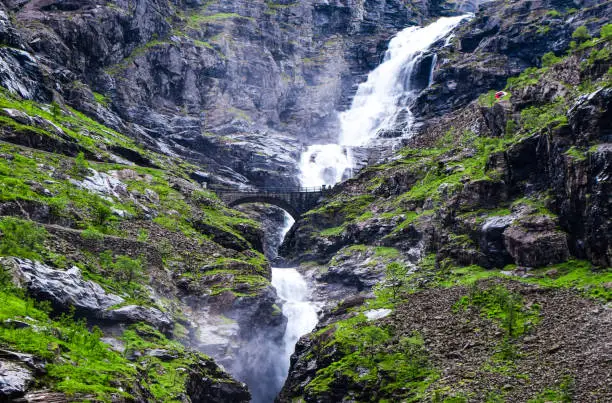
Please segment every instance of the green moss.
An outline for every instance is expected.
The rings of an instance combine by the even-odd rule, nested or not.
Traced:
[[[93,92],[94,97],[96,101],[97,102],[102,105],[106,107],[108,107],[110,102],[109,98],[99,93],[95,92]]]
[[[314,378],[306,387],[306,393],[320,394],[339,386],[357,393],[366,389],[368,394],[360,397],[359,401],[380,401],[389,396],[409,402],[417,401],[423,397],[428,386],[438,378],[438,374],[429,361],[422,336],[416,332],[412,336],[393,339],[390,330],[378,326],[368,325],[364,315],[335,323],[331,340],[321,349],[325,352],[334,346],[343,352],[342,357],[324,368],[319,369]],[[325,334],[333,329],[327,328],[318,333]]]
[[[477,306],[485,317],[498,321],[506,333],[506,337],[513,338],[520,336],[528,329],[537,323],[539,319],[539,307],[535,304],[528,308],[524,306],[523,298],[518,294],[512,293],[502,286],[497,286],[483,290],[474,285],[467,296],[462,297],[455,306],[457,308],[466,308],[469,306]]]
[[[375,256],[384,258],[389,259],[395,259],[399,257],[400,255],[399,251],[395,248],[389,247],[376,247],[375,250]]]
[[[577,147],[572,146],[565,152],[565,156],[566,155],[577,161],[582,161],[586,159],[587,158],[584,152],[580,151]]]
[[[344,231],[345,230],[345,226],[339,226],[337,227],[327,228],[323,230],[319,233],[321,236],[328,236],[326,237],[333,236],[337,236],[341,235]]]
[[[540,106],[532,106],[521,111],[521,125],[523,129],[530,133],[545,128],[553,128],[558,126],[567,124],[567,118],[566,114],[567,110],[567,106],[563,98],[557,98],[554,102]]]
[[[0,256],[11,256],[20,257],[37,260],[41,259],[44,252],[44,243],[48,236],[47,231],[42,227],[32,222],[16,218],[8,217],[0,217]]]
[[[573,401],[574,384],[573,377],[566,375],[558,384],[541,392],[534,399],[530,399],[527,403],[543,403],[556,402],[569,403]]]

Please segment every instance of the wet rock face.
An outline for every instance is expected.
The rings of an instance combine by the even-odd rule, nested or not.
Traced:
[[[191,402],[196,403],[214,402],[231,403],[236,402],[245,403],[251,401],[251,395],[244,384],[235,381],[231,379],[225,379],[225,382],[220,382],[207,376],[212,372],[216,375],[222,378],[227,378],[227,374],[211,361],[200,359],[188,367],[189,375],[186,382],[186,390],[189,396]]]
[[[518,74],[526,68],[539,64],[542,56],[547,52],[562,53],[567,49],[571,40],[571,33],[579,26],[585,24],[595,32],[610,19],[609,11],[604,3],[593,2],[589,5],[561,0],[547,0],[539,2],[520,0],[509,4],[501,1],[488,2],[477,12],[473,21],[460,27],[450,44],[437,50],[438,62],[434,69],[434,84],[420,94],[412,111],[418,119],[429,125],[428,119],[449,112],[467,104],[489,90],[504,88],[507,78]],[[567,19],[547,14],[551,10],[558,10],[561,14],[569,7],[582,7],[586,10],[578,12],[574,18]]]
[[[569,258],[569,252],[567,242],[567,236],[564,232],[557,230],[554,222],[549,218],[545,216],[531,217],[527,219],[519,220],[504,230],[503,235],[506,249],[513,259],[516,264],[523,266],[537,267],[562,262]]]
[[[447,1],[423,2],[413,7],[400,0],[334,2],[314,0],[300,2],[232,1],[118,1],[111,4],[100,0],[24,2],[6,0],[0,9],[0,40],[10,46],[0,50],[0,84],[21,96],[50,102],[52,98],[67,103],[110,126],[143,141],[153,148],[174,153],[206,165],[233,185],[247,179],[257,185],[296,185],[295,163],[300,153],[300,144],[326,140],[335,133],[338,123],[334,112],[348,106],[357,84],[376,66],[389,38],[404,27],[419,23],[423,18],[453,12]],[[95,100],[101,95],[106,99],[101,103]]]
[[[166,333],[170,332],[173,327],[173,320],[168,315],[155,308],[132,305],[125,306],[115,309],[108,309],[125,301],[122,297],[108,293],[97,283],[83,279],[79,269],[75,267],[65,271],[56,270],[46,265],[25,259],[13,258],[4,258],[0,261],[11,271],[15,283],[27,289],[29,293],[38,299],[50,301],[56,310],[60,312],[69,312],[70,308],[74,307],[77,314],[84,316],[93,321],[98,321],[118,323],[130,323],[145,322]]]
[[[28,388],[34,382],[34,377],[30,370],[19,364],[7,361],[0,360],[0,400],[9,399],[19,397],[24,395]]]

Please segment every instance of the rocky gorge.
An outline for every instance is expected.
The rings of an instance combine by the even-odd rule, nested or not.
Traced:
[[[611,402],[612,266],[611,190],[612,86],[612,2],[603,0],[427,1],[386,0],[226,1],[172,0],[3,0],[0,9],[0,401],[276,402],[405,401],[458,402]],[[334,176],[316,207],[293,222],[277,207],[257,203],[229,208],[214,191],[225,187],[246,191],[306,185],[303,159],[319,164],[309,146],[330,146],[352,160],[350,174]],[[390,40],[406,32],[405,42],[443,21],[451,21],[398,68],[400,95],[385,108],[398,108],[390,125],[375,124],[368,141],[357,146],[341,141],[358,96],[372,94],[370,75],[389,60]]]

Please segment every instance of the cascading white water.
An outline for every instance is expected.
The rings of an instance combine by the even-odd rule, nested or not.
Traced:
[[[300,162],[300,180],[303,187],[333,185],[350,176],[355,168],[353,147],[370,146],[380,130],[393,129],[398,125],[404,126],[404,134],[409,134],[412,121],[412,116],[408,107],[417,94],[410,84],[413,71],[421,56],[431,45],[445,36],[467,16],[440,19],[427,27],[409,27],[391,40],[383,62],[379,67],[370,73],[366,82],[360,85],[350,109],[340,114],[341,132],[337,143],[312,145],[302,154]],[[307,282],[295,268],[274,268],[272,270],[272,283],[282,304],[282,311],[288,320],[281,345],[266,346],[266,359],[275,366],[269,375],[272,379],[262,383],[253,397],[255,403],[268,402],[281,386],[288,373],[291,355],[299,338],[313,329],[318,322],[317,307],[311,299]],[[289,216],[281,232],[283,238],[294,223]],[[428,85],[433,79],[430,74]]]
[[[285,378],[288,374],[291,355],[299,338],[313,330],[318,321],[317,310],[310,298],[310,294],[307,283],[302,275],[294,268],[272,268],[272,283],[283,303],[282,312],[288,318],[287,327],[283,338],[282,355],[282,361],[279,364]]]
[[[380,132],[401,127],[404,136],[410,135],[413,117],[408,107],[418,94],[411,84],[411,80],[415,67],[423,54],[436,42],[445,36],[464,19],[470,15],[453,17],[444,17],[425,27],[410,27],[403,30],[391,40],[382,63],[368,75],[366,82],[360,84],[350,109],[339,114],[341,131],[337,144],[312,145],[302,154],[300,162],[300,178],[302,185],[308,187],[326,185],[333,185],[350,175],[355,166],[351,151],[351,147],[362,147],[370,145]]]

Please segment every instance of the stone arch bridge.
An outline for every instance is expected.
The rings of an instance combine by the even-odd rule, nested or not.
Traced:
[[[211,187],[210,190],[213,190],[219,197],[223,201],[230,207],[248,203],[267,203],[281,208],[287,212],[297,221],[301,215],[315,207],[318,202],[331,188],[323,186],[314,188],[267,188],[252,190],[242,190],[227,188]]]

